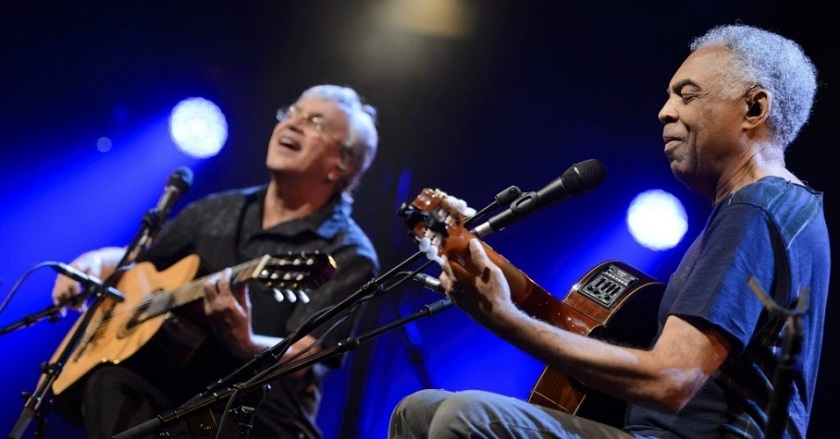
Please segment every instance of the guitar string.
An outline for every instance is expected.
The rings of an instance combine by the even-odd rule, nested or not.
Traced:
[[[174,302],[174,298],[179,295],[183,295],[189,297],[190,293],[200,288],[206,281],[214,276],[218,275],[218,273],[214,273],[191,281],[172,290],[167,290],[154,293],[146,293],[141,297],[137,299],[128,298],[123,302],[116,303],[113,307],[106,311],[99,323],[102,325],[108,324],[111,320],[116,320],[120,317],[133,314],[144,307],[148,310],[154,310],[159,313],[160,306],[154,306]],[[251,261],[231,267],[235,275],[239,275],[241,271],[255,266],[261,260]]]

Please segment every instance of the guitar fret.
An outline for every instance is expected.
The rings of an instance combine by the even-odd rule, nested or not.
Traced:
[[[211,278],[219,274],[215,273],[197,279],[186,284],[169,292],[172,297],[171,309],[204,297],[203,285]],[[262,258],[256,261],[250,261],[230,268],[234,271],[232,276],[234,284],[251,278],[249,277],[239,277],[243,272],[255,266],[262,261]]]

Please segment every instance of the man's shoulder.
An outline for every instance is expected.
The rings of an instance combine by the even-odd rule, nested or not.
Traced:
[[[809,188],[778,177],[765,177],[740,189],[732,194],[728,204],[745,203],[753,204],[768,210],[776,210],[783,206],[785,210],[822,204],[822,193]]]
[[[196,202],[203,203],[229,203],[240,202],[244,200],[252,199],[265,191],[265,185],[257,185],[247,187],[230,189],[212,193],[201,198]]]
[[[340,238],[343,244],[351,246],[355,248],[357,253],[371,260],[374,265],[378,267],[378,255],[374,245],[364,229],[359,225],[349,212],[345,212],[342,216],[343,221],[341,221],[343,231],[340,234]]]
[[[749,205],[757,208],[777,226],[786,239],[790,239],[804,229],[807,225],[812,224],[820,227],[816,232],[823,233],[825,226],[823,200],[823,193],[778,177],[766,177],[756,182],[746,186],[733,195],[729,204],[734,205]]]

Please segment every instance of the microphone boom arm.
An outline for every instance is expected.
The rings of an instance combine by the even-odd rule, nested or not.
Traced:
[[[421,310],[410,315],[357,337],[349,337],[334,346],[288,364],[277,364],[263,371],[243,384],[232,385],[215,391],[176,409],[159,415],[147,421],[114,436],[113,439],[135,439],[159,431],[181,420],[186,420],[195,413],[201,413],[217,402],[230,398],[237,393],[246,392],[275,379],[289,374],[329,358],[357,348],[364,342],[423,317],[432,316],[450,307],[453,303],[448,299],[442,299],[424,306]],[[203,425],[205,429],[212,426]]]

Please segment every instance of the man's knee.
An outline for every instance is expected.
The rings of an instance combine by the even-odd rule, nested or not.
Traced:
[[[391,415],[389,430],[389,437],[400,438],[427,437],[429,425],[434,417],[438,407],[452,393],[435,389],[425,389],[413,393],[403,398],[395,407]]]

